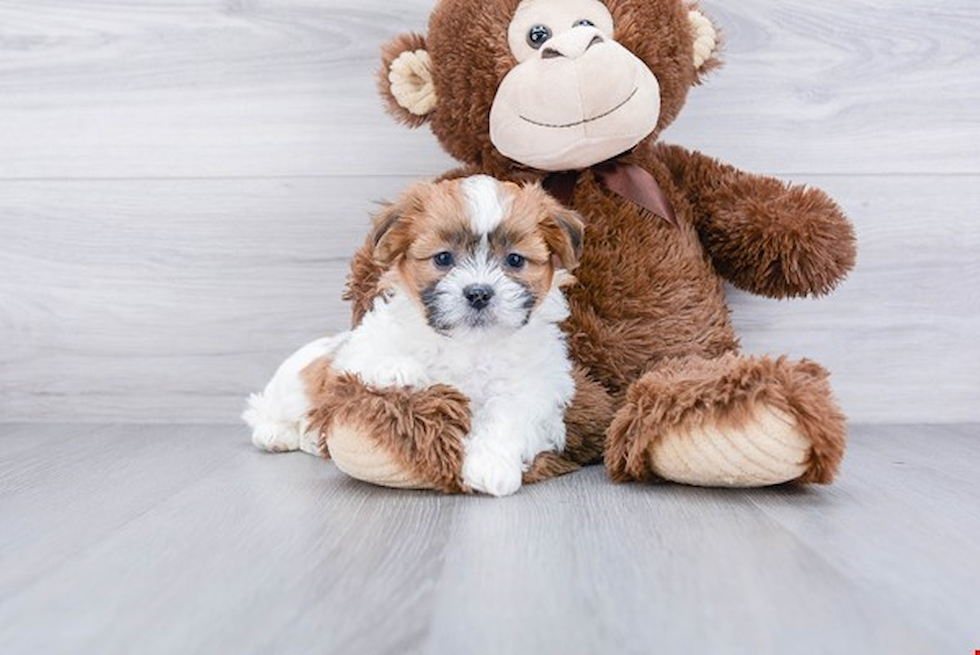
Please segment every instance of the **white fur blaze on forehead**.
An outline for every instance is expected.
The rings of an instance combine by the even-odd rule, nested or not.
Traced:
[[[462,181],[461,186],[465,199],[473,232],[478,235],[486,235],[493,231],[503,220],[510,203],[511,199],[502,193],[501,184],[494,178],[487,176],[480,175],[470,177]]]

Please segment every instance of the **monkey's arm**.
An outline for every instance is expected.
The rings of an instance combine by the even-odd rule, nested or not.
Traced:
[[[790,185],[775,179],[747,173],[696,152],[691,152],[676,146],[659,145],[657,154],[693,207],[695,224],[701,240],[719,273],[737,287],[750,292],[774,298],[825,294],[832,290],[853,267],[856,254],[856,241],[852,226],[836,203],[824,191],[799,185]]]

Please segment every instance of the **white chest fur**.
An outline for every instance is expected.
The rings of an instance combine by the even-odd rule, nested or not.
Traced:
[[[573,388],[564,338],[557,324],[567,316],[567,304],[559,290],[554,288],[524,327],[515,331],[500,332],[481,330],[447,336],[438,333],[427,324],[418,307],[406,296],[397,292],[385,299],[378,299],[372,311],[366,315],[361,325],[351,333],[332,362],[335,369],[359,374],[365,383],[374,386],[410,386],[422,388],[439,383],[451,385],[469,397],[475,413],[495,399],[529,394],[541,402],[563,408],[571,399]]]

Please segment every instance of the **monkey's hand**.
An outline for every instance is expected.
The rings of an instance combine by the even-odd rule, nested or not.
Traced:
[[[737,287],[750,292],[775,298],[826,294],[832,290],[853,267],[856,255],[856,243],[853,227],[835,202],[821,190],[798,185],[789,185],[776,179],[747,173],[696,152],[691,152],[675,146],[658,146],[658,153],[693,206],[695,226],[702,242],[719,273]]]

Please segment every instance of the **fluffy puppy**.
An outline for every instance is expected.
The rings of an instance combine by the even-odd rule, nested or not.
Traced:
[[[316,435],[306,434],[310,408],[301,372],[312,363],[328,357],[331,372],[357,374],[366,384],[380,388],[397,386],[421,389],[437,384],[451,385],[470,398],[471,430],[465,441],[463,480],[472,489],[499,496],[514,493],[521,485],[522,475],[539,453],[565,448],[564,411],[574,393],[570,362],[560,324],[569,314],[560,288],[580,256],[583,228],[579,215],[562,207],[535,184],[520,186],[481,175],[464,179],[415,185],[377,216],[372,234],[375,260],[386,269],[382,292],[356,329],[308,344],[284,363],[262,394],[253,395],[244,417],[253,429],[253,443],[266,450],[315,450]]]

